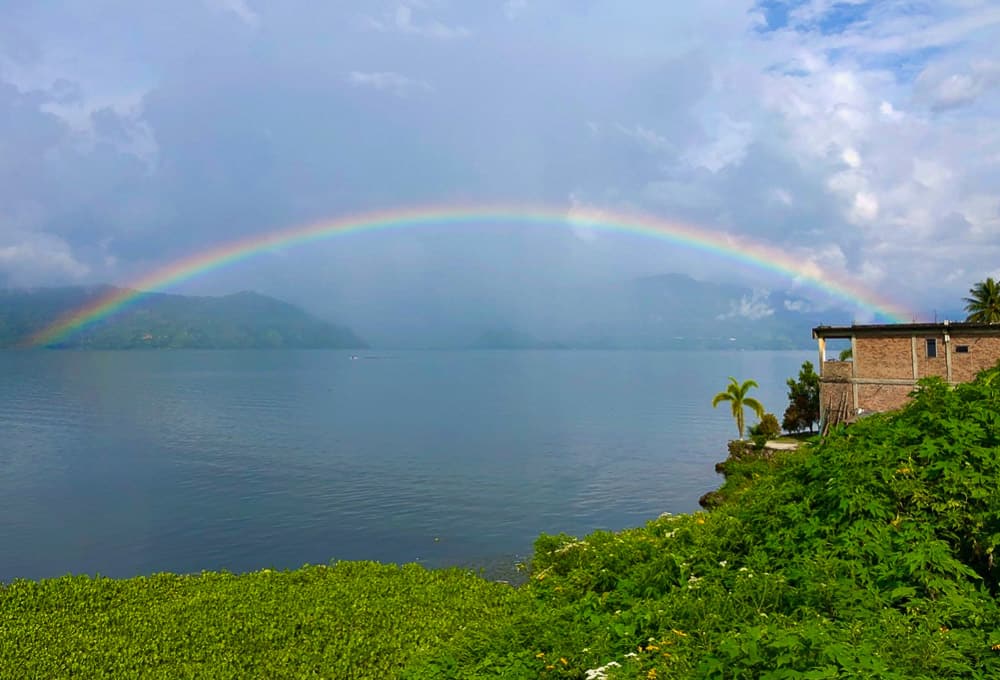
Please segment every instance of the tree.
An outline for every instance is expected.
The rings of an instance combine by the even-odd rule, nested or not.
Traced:
[[[968,322],[993,324],[1000,323],[1000,285],[990,277],[984,281],[976,283],[969,291],[970,297],[964,298],[966,305],[966,310],[970,315],[966,318]]]
[[[787,380],[789,405],[784,414],[782,425],[786,431],[795,432],[807,429],[812,432],[814,424],[820,420],[819,377],[815,372],[813,365],[810,361],[805,361],[800,368],[797,380],[791,378]]]
[[[840,361],[849,361],[853,360],[853,351],[850,347],[842,350],[839,354],[838,359]]]
[[[718,393],[712,401],[713,408],[723,401],[731,402],[732,413],[737,425],[739,433],[739,440],[743,439],[745,431],[744,424],[744,408],[751,408],[760,419],[764,414],[764,408],[759,401],[751,397],[746,396],[750,389],[759,387],[755,381],[747,380],[741,384],[734,378],[730,376],[726,391]]]

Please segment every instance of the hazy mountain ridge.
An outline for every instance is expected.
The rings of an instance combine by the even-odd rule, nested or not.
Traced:
[[[53,343],[52,347],[98,349],[171,348],[231,349],[252,348],[362,348],[368,345],[349,328],[322,321],[292,304],[253,292],[242,292],[220,297],[199,297],[159,293],[146,294],[109,318],[98,321]],[[22,347],[32,335],[63,315],[95,302],[117,288],[109,286],[0,290],[0,347]]]
[[[789,290],[762,291],[735,284],[700,281],[682,274],[663,274],[584,288],[566,288],[553,295],[543,292],[520,308],[500,308],[487,302],[427,296],[418,291],[380,309],[363,328],[366,337],[376,337],[378,346],[395,348],[486,349],[812,349],[811,328],[823,324],[851,324],[851,314],[835,306],[817,310],[811,301]],[[324,322],[295,305],[257,293],[243,292],[221,297],[198,297],[158,293],[145,295],[118,314],[89,326],[59,342],[58,347],[106,349],[149,348],[360,348],[368,345],[351,328]],[[109,286],[0,290],[0,347],[17,346],[60,315],[94,302],[115,289]],[[379,320],[396,325],[379,330]]]
[[[700,281],[682,274],[665,274],[635,279],[597,291],[577,291],[578,300],[569,303],[560,321],[553,321],[553,328],[510,322],[490,327],[471,343],[472,347],[493,349],[563,347],[578,349],[812,349],[811,329],[820,324],[849,324],[853,320],[848,312],[833,307],[817,311],[807,299],[788,291],[762,291],[734,284]],[[565,318],[574,314],[576,309],[576,321]]]

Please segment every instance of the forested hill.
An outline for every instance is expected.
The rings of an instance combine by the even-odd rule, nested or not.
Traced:
[[[252,292],[242,292],[222,297],[197,297],[157,293],[145,295],[120,312],[60,340],[52,347],[103,349],[176,348],[235,349],[246,348],[361,348],[367,345],[349,328],[322,321],[294,305]],[[33,334],[64,314],[93,302],[113,291],[111,286],[0,290],[0,347],[22,347]]]

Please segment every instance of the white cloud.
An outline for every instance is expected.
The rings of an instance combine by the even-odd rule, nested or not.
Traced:
[[[348,74],[348,80],[355,85],[369,87],[381,91],[388,92],[399,97],[405,97],[413,93],[430,92],[434,89],[425,81],[411,78],[394,72],[367,72],[353,71]]]
[[[507,18],[512,21],[516,19],[526,8],[528,4],[527,0],[507,0],[504,4],[504,12]]]
[[[631,127],[620,124],[616,124],[615,129],[623,135],[633,140],[643,148],[648,151],[657,153],[662,152],[674,150],[674,145],[665,137],[652,130],[637,124]],[[591,128],[596,134],[596,127]]]
[[[248,26],[252,28],[257,28],[260,23],[260,18],[258,14],[249,7],[246,0],[206,0],[214,8],[232,13]]]
[[[861,164],[861,157],[855,149],[849,147],[844,149],[841,155],[843,162],[852,168],[859,168]]]
[[[813,310],[813,306],[807,301],[803,299],[796,299],[794,300],[788,299],[783,300],[783,306],[786,310],[801,313],[809,312]]]
[[[43,233],[17,232],[4,233],[0,230],[0,272],[5,272],[12,283],[19,285],[34,285],[55,279],[60,280],[70,279],[79,281],[90,272],[89,268],[74,257],[68,244],[60,238]]]
[[[769,293],[765,290],[755,290],[749,295],[744,295],[739,300],[730,302],[730,311],[717,317],[721,320],[740,317],[755,321],[770,317],[775,313],[775,309],[768,302]]]
[[[728,166],[736,164],[743,160],[747,148],[753,137],[753,128],[750,122],[734,120],[725,114],[719,114],[710,117],[705,123],[705,129],[709,142],[691,149],[685,155],[685,159],[693,165],[704,168],[715,173]]]
[[[990,90],[1000,87],[1000,62],[989,60],[977,60],[970,63],[952,63],[932,64],[922,71],[915,84],[915,93],[918,99],[924,102],[934,111],[942,111],[970,105]]]
[[[472,35],[471,30],[461,25],[447,25],[435,19],[428,19],[424,21],[418,21],[414,19],[414,7],[423,7],[420,3],[411,2],[398,4],[393,10],[385,12],[379,18],[367,17],[367,24],[371,29],[383,32],[394,32],[445,40],[466,38]]]
[[[793,203],[793,198],[790,192],[782,188],[776,188],[772,190],[770,195],[772,199],[780,203],[785,206],[791,206]]]

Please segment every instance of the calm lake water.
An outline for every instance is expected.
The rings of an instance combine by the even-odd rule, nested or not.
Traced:
[[[168,352],[0,352],[0,581],[87,572],[113,576],[226,569],[237,572],[350,559],[506,568],[528,555],[539,532],[583,534],[599,528],[618,529],[639,524],[662,513],[696,511],[698,497],[721,483],[713,468],[736,430],[727,407],[712,410],[710,400],[731,375],[760,382],[759,399],[780,418],[786,403],[784,383],[813,352],[363,352],[353,361],[349,352]]]

